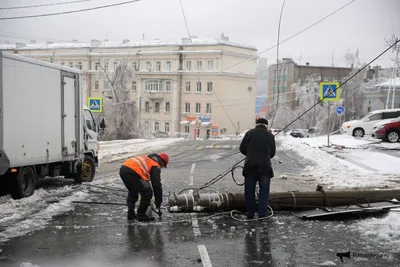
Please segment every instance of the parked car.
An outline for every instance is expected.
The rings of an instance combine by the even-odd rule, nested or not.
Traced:
[[[153,136],[156,138],[168,138],[169,136],[168,132],[158,131],[157,131],[153,133]]]
[[[374,125],[372,132],[372,137],[376,137],[375,136],[374,132],[381,126],[390,122],[392,122],[400,120],[400,117],[397,117],[397,118],[389,120],[385,120],[378,123]]]
[[[297,129],[293,130],[290,132],[290,134],[291,136],[295,138],[304,138],[304,131]]]
[[[355,120],[346,122],[342,124],[341,131],[342,134],[346,134],[351,135],[357,137],[362,137],[365,135],[372,135],[374,126],[378,123],[387,123],[400,116],[400,109],[388,109],[384,110],[379,110],[373,111],[369,113],[365,116],[360,119]]]
[[[400,139],[400,119],[395,120],[397,121],[390,122],[386,124],[382,125],[375,129],[374,134],[375,137],[384,141],[388,141],[392,143],[397,143]]]

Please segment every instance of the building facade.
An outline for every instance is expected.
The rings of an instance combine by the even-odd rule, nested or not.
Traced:
[[[183,38],[176,42],[161,42],[157,40],[148,42],[132,42],[128,39],[121,42],[113,42],[93,40],[89,43],[85,43],[74,41],[70,43],[54,43],[38,44],[34,42],[29,43],[5,44],[0,45],[0,50],[83,70],[83,82],[85,98],[90,97],[112,98],[113,94],[110,79],[114,75],[114,71],[122,60],[129,63],[133,70],[133,78],[129,81],[130,98],[139,108],[141,122],[145,130],[187,133],[194,133],[199,137],[208,137],[212,135],[227,134],[234,134],[253,126],[255,105],[256,87],[257,50],[253,47],[237,44],[229,41],[227,37],[222,36],[221,39],[213,39]]]
[[[351,68],[324,66],[313,66],[308,63],[305,65],[299,65],[290,58],[283,58],[280,63],[271,65],[268,70],[268,97],[269,101],[274,101],[277,97],[279,88],[280,100],[278,101],[285,101],[291,104],[292,109],[296,108],[295,95],[291,88],[291,85],[298,82],[302,85],[309,82],[332,81],[341,81],[343,78],[348,76],[352,70]]]

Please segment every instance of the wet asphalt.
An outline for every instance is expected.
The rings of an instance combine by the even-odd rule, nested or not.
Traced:
[[[400,258],[398,254],[392,254],[381,244],[362,237],[359,231],[349,230],[358,220],[338,221],[303,221],[289,213],[276,213],[271,219],[247,223],[234,220],[227,214],[212,215],[206,214],[172,214],[167,211],[168,192],[178,192],[184,188],[200,186],[215,176],[227,169],[243,157],[237,153],[239,141],[230,140],[226,141],[187,141],[173,145],[165,150],[170,154],[171,162],[167,170],[163,170],[164,192],[163,215],[153,223],[131,223],[126,220],[126,205],[105,205],[75,204],[75,210],[53,218],[45,228],[0,244],[0,266],[38,266],[42,267],[69,266],[212,266],[317,266],[325,265],[352,266],[400,266]],[[271,190],[276,191],[301,190],[315,190],[316,185],[300,175],[302,171],[309,163],[294,154],[290,154],[280,149],[278,144],[277,156],[274,160],[275,175]],[[90,193],[87,201],[100,201],[125,204],[126,192],[118,176],[119,161],[107,164],[103,164],[96,178],[96,187],[80,186]],[[211,192],[220,191],[238,192],[244,190],[233,182],[232,177],[228,176],[206,190]],[[336,253],[350,251],[351,259],[343,258],[343,264]],[[377,257],[354,257],[355,253],[370,253],[381,255]],[[63,186],[58,179],[56,185],[49,182],[42,182],[43,186]],[[236,169],[237,181],[241,182],[240,169]]]

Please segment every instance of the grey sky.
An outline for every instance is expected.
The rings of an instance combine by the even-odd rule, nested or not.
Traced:
[[[140,2],[106,9],[73,14],[40,18],[0,21],[0,40],[23,41],[32,39],[45,41],[50,39],[63,40],[77,39],[81,41],[93,39],[103,40],[106,36],[111,41],[120,41],[124,38],[137,41],[144,33],[146,41],[156,38],[163,40],[179,39],[188,36],[178,0],[141,0]],[[365,62],[370,60],[386,48],[384,39],[393,33],[400,37],[400,0],[357,0],[349,6],[311,29],[280,46],[280,57],[292,57],[297,63],[301,59],[301,63],[309,62],[314,65],[332,65],[332,51],[336,66],[345,64],[343,57],[348,50],[354,53],[358,47],[361,61]],[[280,10],[283,0],[182,0],[191,34],[202,38],[219,37],[222,32],[233,41],[253,45],[260,51],[273,46],[277,41],[277,33]],[[345,4],[351,0],[287,0],[284,8],[281,29],[281,40],[294,34]],[[125,0],[94,0],[84,3],[15,10],[0,10],[0,17],[26,15],[57,12],[97,6],[120,2]],[[0,7],[60,2],[68,0],[1,0]],[[273,49],[261,56],[267,57],[270,64],[276,61],[276,49]],[[392,55],[388,53],[376,62],[387,67],[392,65],[389,59]],[[19,38],[11,38],[3,32],[13,32]]]

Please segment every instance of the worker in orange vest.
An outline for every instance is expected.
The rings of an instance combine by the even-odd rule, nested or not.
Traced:
[[[167,167],[169,160],[169,156],[165,153],[161,153],[157,154],[153,154],[138,156],[136,156],[125,161],[120,168],[120,176],[129,191],[127,200],[128,208],[128,220],[134,220],[135,218],[139,221],[152,221],[156,218],[147,216],[145,213],[149,206],[154,193],[156,208],[160,210],[162,199],[161,168]],[[140,194],[141,198],[137,211],[137,217],[135,211],[135,206],[138,199],[138,194]]]

